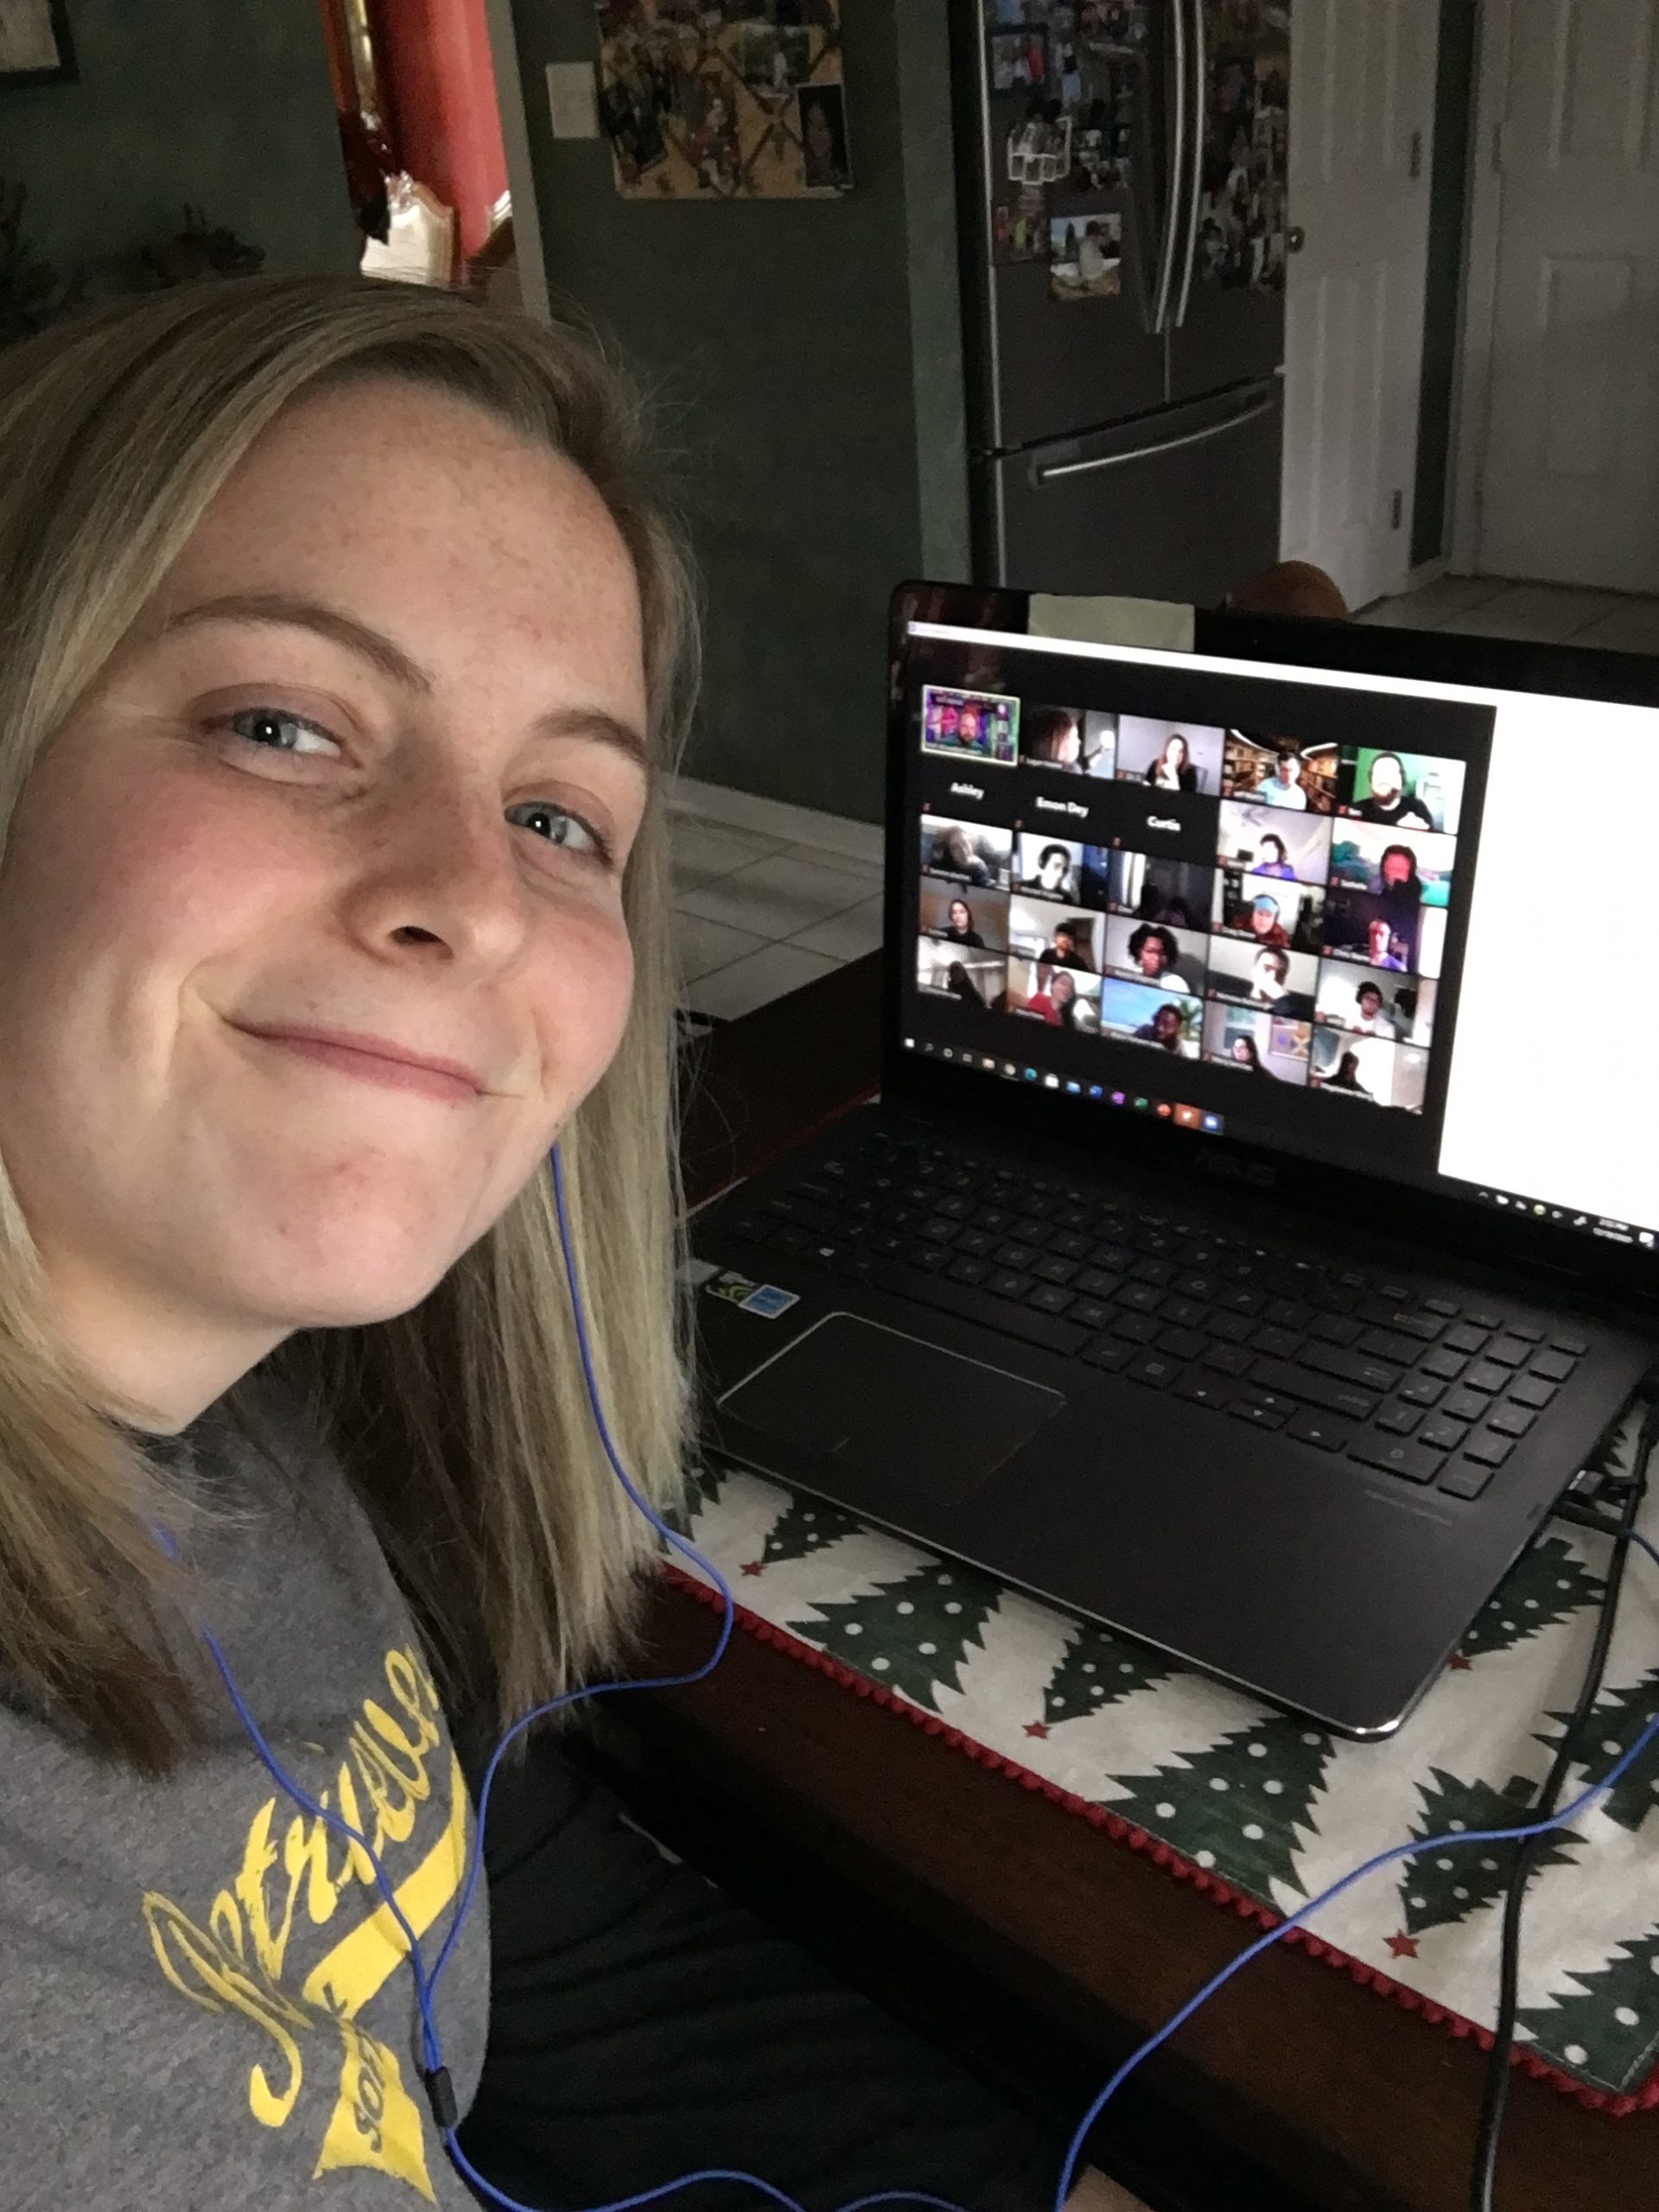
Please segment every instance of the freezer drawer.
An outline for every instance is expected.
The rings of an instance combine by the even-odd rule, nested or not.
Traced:
[[[1233,587],[1279,559],[1282,384],[1276,376],[1187,406],[1170,408],[1081,439],[1052,442],[982,463],[980,581],[1060,594],[1119,594],[1214,605]]]

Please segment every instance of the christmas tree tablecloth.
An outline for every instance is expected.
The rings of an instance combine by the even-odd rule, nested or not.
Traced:
[[[1381,1849],[1417,1837],[1519,1823],[1547,1769],[1584,1675],[1611,1543],[1556,1522],[1530,1548],[1474,1624],[1451,1666],[1395,1738],[1365,1745],[1330,1735],[849,1516],[739,1469],[709,1462],[695,1478],[685,1529],[731,1584],[742,1625],[1090,1819],[1111,1840],[1145,1850],[1217,1900],[1268,1924]],[[1652,1750],[1568,1832],[1544,1838],[1523,1920],[1519,2044],[1528,2067],[1616,2114],[1659,2101],[1659,1756]],[[1496,2011],[1502,1904],[1513,1845],[1414,1856],[1375,1873],[1287,1938],[1457,2033],[1488,2036]],[[1611,1766],[1659,1706],[1659,1574],[1632,1556],[1602,1696],[1570,1793]],[[668,1573],[716,1605],[713,1586],[673,1556]],[[1644,1510],[1643,1533],[1659,1541],[1659,1491]],[[1613,1452],[1628,1465],[1635,1416]]]

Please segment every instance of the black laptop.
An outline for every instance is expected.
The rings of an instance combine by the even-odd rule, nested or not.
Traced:
[[[1065,634],[1065,601],[914,584],[894,595],[881,1096],[702,1211],[693,1228],[705,1440],[721,1452],[1351,1736],[1391,1732],[1453,1651],[1473,1614],[1609,1433],[1659,1335],[1659,1028],[1647,990],[1659,967],[1659,667],[1637,658],[1319,623],[1199,618],[1196,652],[1127,649]]]

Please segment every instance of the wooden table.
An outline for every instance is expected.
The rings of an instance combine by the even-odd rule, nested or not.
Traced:
[[[629,1700],[657,1757],[706,1779],[946,1944],[1017,1999],[1083,2042],[1099,2078],[1249,1940],[1246,1925],[1134,1852],[800,1664],[738,1632],[719,1670],[696,1689]],[[1301,1953],[1286,1947],[1268,1954],[1201,2013],[1144,2071],[1163,2100],[1323,2212],[1464,2212],[1484,2054]],[[683,1157],[692,1200],[708,1196],[875,1088],[880,956],[872,956],[714,1033],[694,1048]],[[1496,2193],[1500,2212],[1628,2212],[1659,2202],[1659,2112],[1611,2121],[1520,2073],[1513,2080]],[[689,1670],[709,1652],[715,1618],[702,1605],[665,1588],[655,1603],[645,1675]]]

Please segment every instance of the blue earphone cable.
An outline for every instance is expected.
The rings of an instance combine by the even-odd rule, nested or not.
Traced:
[[[569,1224],[561,1160],[556,1144],[551,1153],[556,1208],[582,1366],[592,1414],[606,1457],[629,1499],[661,1536],[709,1576],[723,1601],[720,1634],[709,1659],[689,1674],[639,1681],[610,1681],[578,1688],[530,1710],[503,1736],[490,1760],[479,1796],[467,1876],[448,1935],[429,1975],[416,1936],[397,1900],[385,1870],[362,1835],[301,1789],[281,1769],[241,1695],[215,1638],[206,1627],[200,1631],[261,1762],[288,1796],[365,1852],[388,1907],[408,1945],[421,2019],[426,2089],[449,2158],[466,2182],[508,2212],[539,2212],[498,2190],[473,2168],[456,2140],[458,2110],[432,2012],[435,1990],[469,1910],[480,1869],[489,1794],[499,1760],[514,1738],[535,1720],[575,1701],[620,1690],[680,1688],[707,1678],[725,1655],[735,1618],[732,1592],[713,1563],[657,1515],[623,1468],[604,1415],[594,1370]],[[1413,1840],[1375,1855],[1287,1916],[1231,1960],[1118,2067],[1084,2115],[1070,2143],[1054,2199],[1058,2212],[1069,2195],[1087,2135],[1112,2097],[1140,2067],[1239,1973],[1263,1953],[1370,1873],[1391,1863],[1427,1852],[1529,1839],[1568,1825],[1619,1782],[1659,1735],[1657,1713],[1605,1777],[1548,1819],[1514,1827]],[[758,2177],[731,2170],[710,2169],[687,2175],[588,2211],[627,2212],[699,2181],[733,2182],[754,2189],[789,2212],[805,2212],[788,2194]],[[963,2212],[949,2201],[918,2190],[890,2190],[853,2200],[838,2212],[899,2202],[937,2208],[937,2212]],[[1659,1548],[1633,1529],[1627,1537],[1659,1567]],[[157,1541],[175,1558],[178,1549],[166,1531],[156,1530]]]

